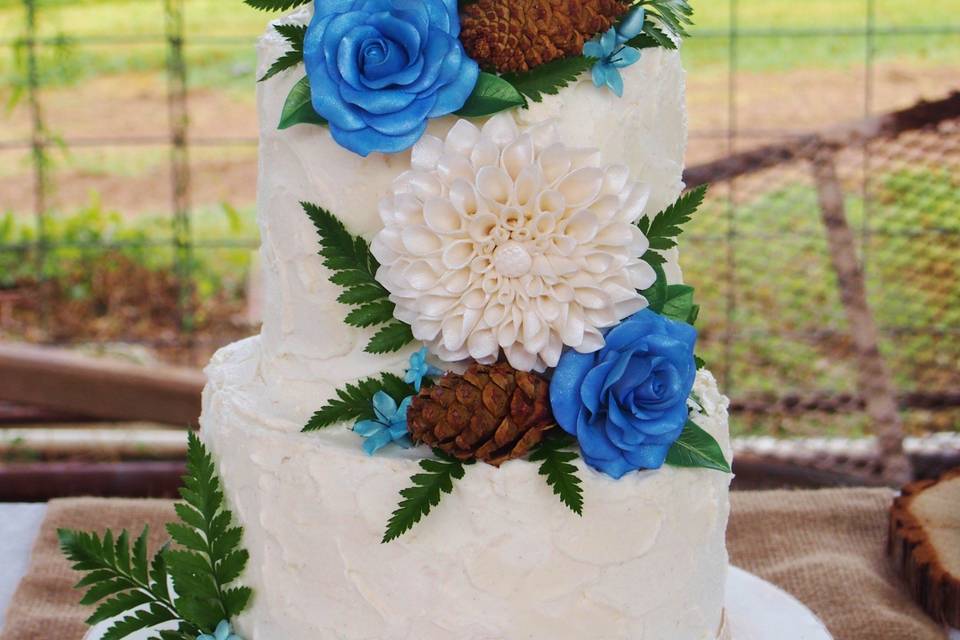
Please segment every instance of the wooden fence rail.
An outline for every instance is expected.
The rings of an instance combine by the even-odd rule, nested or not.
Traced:
[[[79,355],[56,348],[0,343],[0,400],[35,406],[66,413],[74,413],[103,420],[144,421],[183,426],[195,426],[199,419],[204,375],[199,371],[161,366],[147,367]]]

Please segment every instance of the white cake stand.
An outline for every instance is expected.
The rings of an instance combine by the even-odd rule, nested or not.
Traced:
[[[766,581],[735,567],[731,567],[727,580],[727,618],[733,640],[833,640],[824,626],[813,613],[793,597]],[[84,640],[100,640],[113,621],[106,621],[90,629]],[[139,633],[128,636],[128,640],[147,640],[152,633]],[[157,629],[170,628],[161,626]]]
[[[821,621],[806,607],[792,596],[772,584],[741,569],[731,566],[728,575],[726,590],[726,607],[732,640],[833,640],[831,636]]]

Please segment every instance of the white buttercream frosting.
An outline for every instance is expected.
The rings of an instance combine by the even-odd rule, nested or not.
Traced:
[[[332,211],[356,234],[371,238],[383,227],[377,203],[411,164],[411,154],[358,156],[338,146],[321,126],[276,130],[284,99],[300,73],[292,70],[259,85],[261,132],[259,202],[266,311],[262,335],[222,349],[210,363],[201,424],[204,438],[215,455],[229,501],[244,529],[251,560],[243,581],[256,591],[251,608],[237,620],[240,635],[248,640],[584,640],[713,640],[721,629],[729,475],[709,470],[667,467],[614,480],[577,462],[585,497],[583,518],[564,508],[532,463],[516,459],[499,468],[474,464],[430,516],[402,538],[384,546],[380,542],[386,523],[425,450],[392,448],[372,458],[362,452],[360,438],[342,424],[311,434],[299,433],[308,416],[348,382],[386,371],[402,373],[409,352],[377,357],[362,351],[372,333],[347,326],[342,320],[349,309],[335,301],[339,292],[317,254],[317,236],[298,203],[309,200]],[[642,213],[651,215],[675,200],[680,192],[686,132],[683,71],[677,53],[650,48],[637,64],[624,71],[626,91],[622,100],[592,85],[587,76],[544,101],[506,115],[521,129],[552,121],[558,139],[570,147],[596,147],[608,165],[622,165],[650,191]],[[709,372],[700,372],[695,389],[704,410],[695,409],[695,420],[718,440],[729,458],[726,403]],[[271,29],[259,46],[261,72],[286,49],[285,42]],[[457,120],[451,117],[432,121],[427,134],[442,140]],[[512,249],[500,257],[506,271],[520,270],[524,258]],[[305,7],[282,21],[307,24],[311,10]],[[672,251],[666,269],[671,282],[682,279]]]
[[[265,381],[260,338],[252,338],[219,351],[207,371],[210,381],[204,395],[203,436],[215,455],[229,501],[242,525],[251,560],[244,580],[256,593],[251,609],[238,620],[241,635],[249,640],[334,638],[360,640],[714,640],[720,627],[727,556],[724,535],[727,520],[729,475],[710,470],[667,467],[657,471],[632,473],[617,482],[577,462],[584,489],[584,516],[578,517],[561,504],[530,461],[514,460],[497,469],[483,464],[473,465],[434,511],[408,534],[386,545],[380,542],[387,521],[411,475],[419,471],[417,458],[429,452],[421,449],[366,456],[360,448],[360,437],[341,426],[321,433],[302,434],[283,416]],[[704,410],[695,409],[694,420],[718,439],[728,457],[727,404],[709,373],[701,371],[695,388]]]

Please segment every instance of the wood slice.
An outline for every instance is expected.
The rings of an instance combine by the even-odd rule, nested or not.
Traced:
[[[960,629],[960,469],[954,469],[936,480],[917,481],[906,486],[891,508],[888,551],[915,599],[935,620]]]

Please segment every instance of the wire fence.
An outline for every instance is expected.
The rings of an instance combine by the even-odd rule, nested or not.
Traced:
[[[0,129],[0,204],[0,252],[0,329],[3,335],[50,343],[137,344],[178,362],[202,363],[216,347],[255,330],[255,313],[249,313],[248,281],[257,240],[251,219],[256,137],[250,99],[223,102],[231,91],[250,93],[253,34],[205,33],[188,24],[199,0],[134,0],[119,4],[129,13],[145,6],[163,16],[152,26],[77,35],[45,29],[43,14],[63,5],[57,0],[6,0],[0,11],[17,9],[0,35],[0,50],[7,51],[12,127]],[[683,268],[704,309],[700,325],[703,354],[739,408],[736,425],[741,433],[860,435],[873,428],[857,379],[856,326],[851,326],[830,252],[814,173],[808,158],[788,160],[718,182],[684,239]],[[885,0],[846,0],[853,27],[772,20],[769,27],[751,13],[761,0],[724,0],[724,18],[698,30],[688,49],[692,130],[690,160],[696,169],[720,158],[864,119],[960,88],[960,63],[937,59],[945,46],[960,53],[960,23],[889,24]],[[960,159],[960,118],[888,138],[849,140],[834,156],[848,223],[854,232],[872,314],[881,333],[880,348],[905,409],[902,415],[910,432],[960,429]],[[153,127],[131,126],[127,112],[80,113],[57,88],[73,59],[97,59],[106,68],[126,51],[136,68],[146,49],[163,51],[163,91],[151,85],[140,98],[126,87],[88,81],[102,91],[118,90]],[[108,149],[113,168],[63,171],[57,160],[65,154],[96,159]],[[216,95],[191,77],[240,78]],[[132,210],[160,210],[156,220],[131,226]],[[107,205],[86,202],[85,185],[102,188]],[[126,176],[148,155],[151,180]],[[69,119],[82,116],[108,126],[74,127]]]

